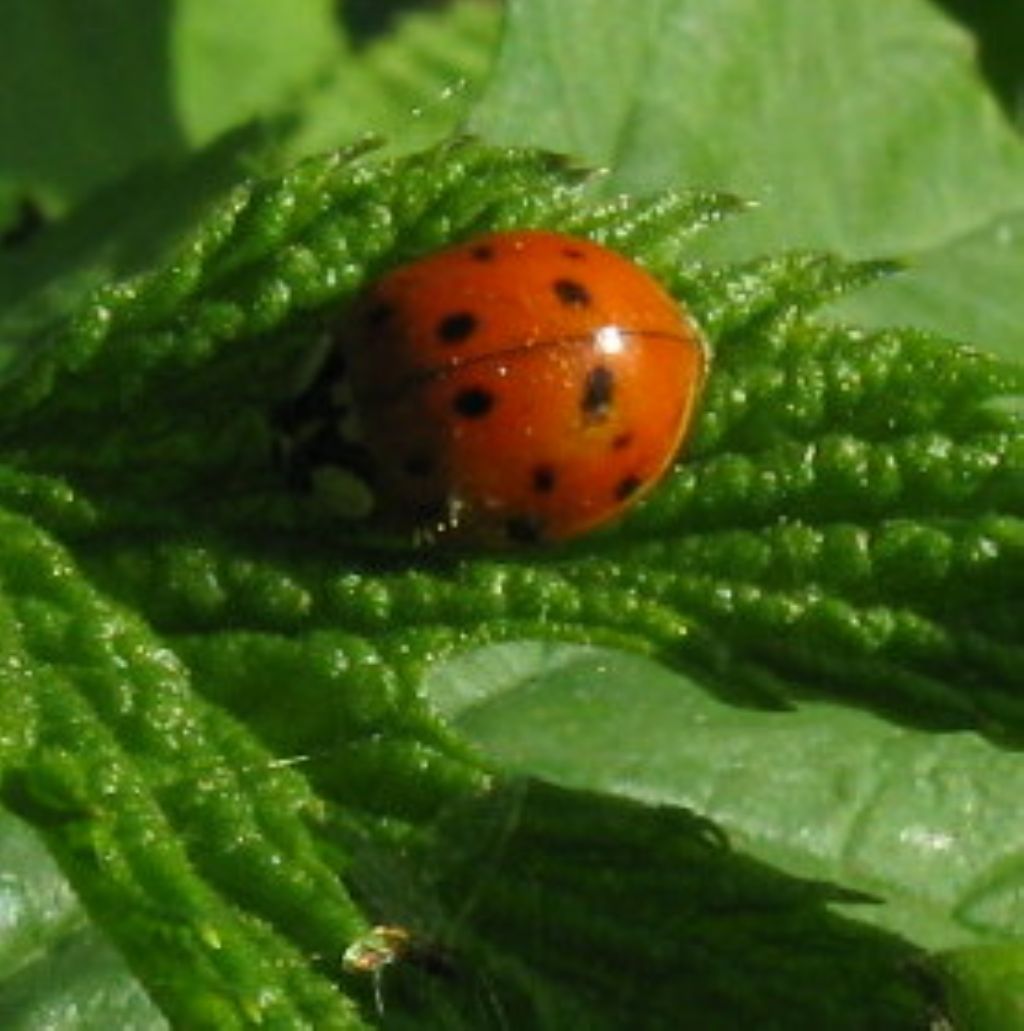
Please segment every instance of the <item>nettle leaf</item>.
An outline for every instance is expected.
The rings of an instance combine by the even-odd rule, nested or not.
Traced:
[[[712,1028],[747,1019],[903,1028],[922,1021],[926,1004],[907,974],[917,946],[853,920],[865,898],[786,876],[729,850],[702,822],[672,810],[502,778],[502,763],[476,753],[444,718],[438,664],[482,644],[528,639],[613,645],[686,669],[701,687],[742,703],[784,706],[811,695],[835,700],[920,728],[969,728],[1020,743],[1024,484],[1020,428],[1004,398],[1021,394],[1021,370],[918,332],[862,332],[815,317],[816,306],[887,272],[887,266],[798,254],[714,267],[689,258],[692,237],[743,206],[726,195],[669,192],[643,201],[588,202],[589,176],[546,154],[457,143],[404,159],[374,160],[359,148],[304,162],[280,178],[243,184],[166,267],[96,291],[62,331],[30,342],[0,380],[5,651],[2,751],[6,802],[41,835],[90,911],[173,1022],[228,1027],[261,1020],[355,1027],[380,990],[390,1021],[449,1026],[619,1026],[639,1009],[658,1027],[689,1016]],[[272,410],[287,397],[305,359],[363,284],[388,267],[480,230],[538,225],[592,236],[647,264],[696,314],[715,350],[697,432],[668,481],[621,527],[566,548],[496,555],[440,553],[340,523],[288,489],[273,460]],[[340,956],[376,922],[410,929],[405,962],[363,978],[343,970]]]
[[[338,881],[336,865],[325,863],[302,828],[298,812],[314,804],[305,786],[269,772],[260,782],[261,797],[233,788],[243,764],[270,760],[221,712],[213,711],[190,691],[188,671],[139,619],[106,602],[76,570],[68,554],[22,516],[2,516],[3,634],[4,785],[7,802],[37,826],[95,919],[107,926],[152,994],[177,1019],[196,1026],[230,1026],[258,1019],[356,1021],[352,1008],[302,959],[293,942],[283,942],[267,930],[273,907],[279,916],[304,905],[311,911],[302,933],[333,943],[357,932],[363,922]],[[202,833],[204,847],[197,851],[189,836]],[[189,757],[199,764],[187,775]]]

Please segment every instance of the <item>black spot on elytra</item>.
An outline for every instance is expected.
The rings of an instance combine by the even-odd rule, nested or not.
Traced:
[[[576,261],[585,259],[585,254],[579,249],[572,247],[567,247],[562,250],[563,257]]]
[[[415,453],[406,457],[403,463],[402,468],[406,475],[413,478],[425,478],[431,476],[435,470],[435,465],[430,455],[422,453]]]
[[[493,260],[495,254],[493,246],[482,244],[473,247],[470,251],[470,255],[474,260],[482,262],[488,262]]]
[[[535,515],[519,515],[510,518],[506,521],[505,528],[506,535],[511,542],[522,544],[537,544],[543,539],[544,523],[541,518]]]
[[[446,315],[439,322],[436,328],[436,334],[443,344],[458,344],[463,342],[471,336],[476,330],[478,323],[476,316],[469,312],[461,311]]]
[[[465,418],[475,419],[484,417],[491,411],[495,403],[495,396],[487,389],[480,387],[469,387],[457,392],[451,406],[456,414]]]
[[[553,291],[560,302],[564,305],[570,307],[588,307],[591,302],[591,295],[584,285],[575,280],[564,278],[556,280],[553,284]]]
[[[592,420],[603,418],[607,413],[612,403],[614,394],[614,375],[611,370],[603,366],[596,366],[587,374],[580,402],[581,409],[585,417]]]
[[[634,475],[629,475],[620,480],[615,489],[615,496],[617,500],[624,501],[633,495],[642,485],[642,480],[638,477]]]
[[[535,467],[532,474],[532,482],[533,490],[537,493],[545,494],[550,493],[554,490],[557,480],[557,476],[554,468],[550,465],[542,464]]]
[[[625,432],[617,435],[612,441],[611,446],[613,450],[623,450],[629,447],[633,441],[633,433]]]

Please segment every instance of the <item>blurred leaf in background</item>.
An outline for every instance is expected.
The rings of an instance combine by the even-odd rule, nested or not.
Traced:
[[[843,314],[877,324],[918,324],[1013,355],[1024,350],[1018,271],[1024,261],[1020,221],[1024,200],[1024,157],[1018,136],[979,81],[968,36],[922,1],[859,0],[847,4],[734,0],[711,4],[656,0],[638,9],[626,0],[565,5],[552,1],[510,5],[508,28],[495,74],[470,124],[498,143],[542,142],[611,168],[607,188],[644,191],[680,182],[729,189],[760,204],[758,211],[706,240],[714,254],[750,255],[772,247],[823,246],[852,257],[894,257],[908,262],[908,273],[844,303]],[[630,32],[606,33],[603,25],[628,23]]]
[[[940,6],[970,30],[976,43],[979,64],[993,90],[1000,100],[1009,116],[1019,126],[1024,125],[1024,67],[1021,62],[1019,44],[1024,35],[1024,9],[1020,5],[1003,3],[999,0],[940,0]]]

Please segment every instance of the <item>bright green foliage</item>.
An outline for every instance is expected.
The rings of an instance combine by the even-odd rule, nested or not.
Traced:
[[[190,1026],[235,1026],[254,1019],[344,1027],[358,1020],[339,988],[341,952],[375,921],[428,926],[436,898],[452,952],[470,951],[484,973],[455,987],[410,967],[395,1013],[430,1006],[452,1026],[479,1026],[482,1006],[559,1027],[571,1010],[614,1028],[639,1004],[658,1027],[677,1011],[730,1027],[771,1007],[821,1026],[911,1026],[919,1003],[899,975],[910,948],[825,912],[828,893],[752,866],[665,814],[610,810],[618,804],[513,788],[485,794],[493,772],[439,719],[420,692],[427,669],[477,644],[528,637],[613,644],[684,665],[710,687],[765,700],[814,690],[934,725],[971,727],[1019,742],[1024,521],[1021,434],[1000,397],[1021,392],[1020,370],[913,332],[864,333],[814,319],[816,305],[887,270],[802,254],[718,268],[687,261],[688,240],[740,206],[727,196],[669,193],[645,202],[587,203],[587,178],[546,155],[456,143],[408,159],[377,161],[359,149],[307,161],[280,178],[241,185],[165,268],[96,291],[64,329],[29,343],[0,383],[4,699],[0,737],[5,799],[34,827],[167,1015]],[[444,553],[338,523],[287,487],[273,461],[272,411],[327,323],[337,324],[359,286],[387,267],[483,229],[534,225],[589,234],[648,264],[693,310],[714,345],[713,370],[694,439],[670,479],[622,527],[563,549],[492,556]],[[566,893],[564,857],[575,850],[612,849]],[[558,932],[536,941],[535,908],[557,914]],[[728,977],[728,956],[743,956],[748,977]],[[431,883],[403,904],[414,870]],[[456,819],[482,810],[491,832]],[[607,943],[594,980],[594,942]],[[829,986],[808,998],[808,978]]]
[[[864,333],[816,322],[800,306],[874,269],[842,269],[817,259],[789,258],[711,271],[678,263],[688,233],[728,210],[724,198],[667,196],[646,207],[587,211],[573,177],[548,158],[463,146],[380,166],[344,156],[309,161],[281,180],[239,191],[168,269],[100,291],[63,336],[36,346],[1,393],[13,491],[49,493],[58,520],[92,520],[85,557],[107,585],[167,628],[222,626],[291,632],[331,627],[396,634],[423,625],[436,627],[435,649],[520,633],[541,621],[574,638],[624,634],[637,646],[700,663],[713,653],[736,656],[773,675],[856,684],[871,702],[1010,735],[1018,734],[1019,612],[1006,576],[1021,576],[1022,443],[1014,419],[991,402],[1020,386],[1016,369],[911,332]],[[336,316],[361,283],[389,265],[485,227],[543,224],[594,234],[649,262],[679,289],[711,334],[716,357],[698,430],[680,471],[622,530],[566,551],[509,560],[459,560],[438,569],[429,548],[393,573],[360,577],[321,561],[322,551],[370,545],[365,529],[325,525],[325,515],[286,495],[273,468],[268,415],[325,321]],[[279,553],[285,533],[317,534],[299,556]],[[160,547],[110,537],[160,527]],[[26,478],[49,474],[65,480],[66,504],[54,506],[50,481]],[[204,538],[235,534],[227,549]],[[274,538],[242,547],[237,536]]]
[[[943,958],[942,963],[947,977],[950,1012],[960,1025],[984,1031],[1012,1031],[1024,1022],[1024,950],[1017,946],[963,950]]]
[[[86,583],[64,551],[19,516],[2,517],[0,566],[3,570],[3,689],[5,786],[9,802],[46,833],[47,841],[95,916],[108,925],[151,992],[185,1023],[239,1026],[254,1019],[337,1019],[348,1012],[323,980],[304,967],[294,944],[271,937],[257,919],[272,920],[305,908],[311,915],[301,926],[309,947],[352,934],[362,923],[331,867],[318,856],[297,815],[315,805],[305,785],[284,773],[262,778],[257,792],[239,786],[239,771],[254,762],[265,767],[269,758],[229,720],[191,695],[186,668],[136,619],[106,602]],[[248,915],[235,908],[245,901]]]
[[[454,0],[308,0],[172,0],[103,6],[70,20],[62,0],[16,0],[3,11],[0,185],[0,1027],[19,1031],[208,1026],[476,1028],[769,1027],[1017,1028],[1022,1022],[1024,895],[1021,736],[1021,372],[895,324],[914,324],[1018,360],[1023,352],[1024,153],[1013,96],[1020,60],[1007,3],[948,0]],[[483,227],[530,224],[587,233],[644,262],[696,312],[717,353],[697,429],[672,477],[620,528],[557,551],[460,555],[381,536],[289,491],[275,461],[271,413],[356,290],[381,270]],[[595,182],[549,156],[457,144],[394,162],[446,137],[464,120],[490,144],[554,148],[606,173]],[[342,957],[383,922],[410,935],[390,966],[359,974]],[[757,208],[713,225],[742,206],[728,196],[677,192],[682,183],[735,191]],[[896,265],[785,251],[794,245],[856,256],[899,255]],[[299,157],[344,143],[349,150],[284,172]],[[962,9],[973,39],[939,12]]]

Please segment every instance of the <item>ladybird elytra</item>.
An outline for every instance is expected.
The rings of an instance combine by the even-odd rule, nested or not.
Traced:
[[[430,527],[446,537],[477,544],[513,544],[568,540],[615,519],[651,489],[670,467],[690,426],[706,370],[706,345],[688,312],[645,270],[621,255],[591,241],[540,229],[486,234],[396,268],[372,284],[338,322],[322,372],[307,389],[335,405],[320,434],[315,462],[299,448],[297,458],[308,466],[337,454],[339,464],[356,445],[363,450],[359,472],[370,482],[382,519],[400,525]],[[342,428],[353,414],[363,436],[357,443],[345,438]],[[334,382],[343,374],[345,391]]]

